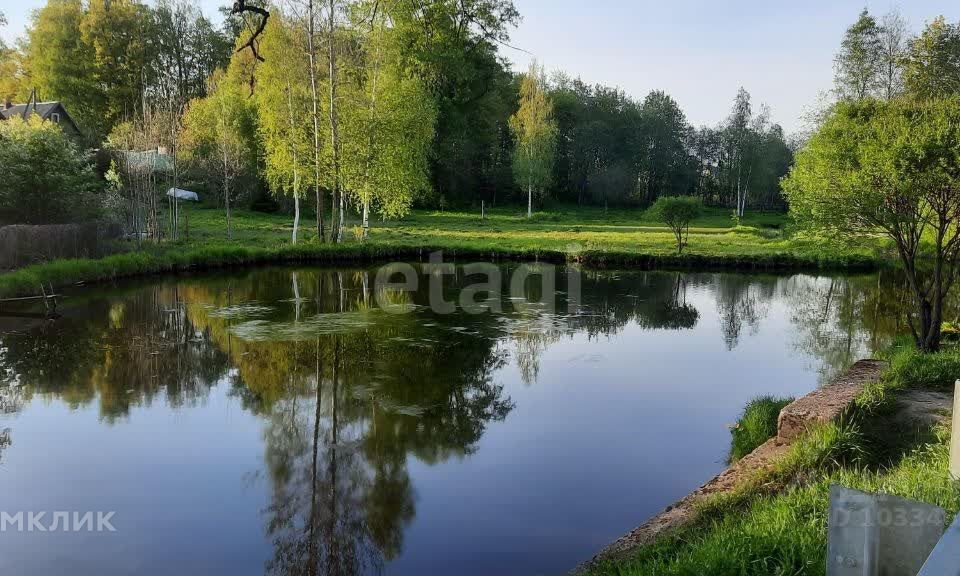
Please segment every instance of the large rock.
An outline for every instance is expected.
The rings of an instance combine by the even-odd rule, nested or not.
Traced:
[[[855,364],[841,376],[832,382],[793,402],[781,411],[778,422],[778,442],[789,443],[807,431],[813,425],[831,422],[837,419],[851,404],[867,383],[877,381],[886,363],[878,360],[861,360]]]

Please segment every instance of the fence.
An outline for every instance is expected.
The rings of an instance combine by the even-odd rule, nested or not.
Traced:
[[[35,263],[62,258],[100,257],[110,251],[110,240],[119,236],[119,228],[113,224],[93,223],[53,225],[16,225],[0,226],[0,270],[7,270]]]

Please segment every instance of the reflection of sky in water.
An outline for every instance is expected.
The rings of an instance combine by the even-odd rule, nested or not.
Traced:
[[[77,326],[99,323],[98,330],[5,336],[0,360],[18,389],[4,388],[10,414],[0,415],[0,433],[9,427],[11,444],[0,450],[0,510],[12,512],[55,511],[115,511],[116,533],[4,533],[0,541],[0,573],[226,573],[233,574],[284,573],[314,552],[321,566],[328,550],[385,556],[386,574],[529,574],[562,572],[720,471],[729,446],[728,426],[749,399],[760,394],[800,395],[815,387],[819,379],[869,352],[868,330],[883,339],[889,312],[870,291],[876,280],[662,273],[591,274],[583,282],[584,315],[577,318],[530,308],[523,314],[436,316],[420,305],[412,315],[390,315],[355,303],[340,311],[310,291],[310,272],[300,271],[299,297],[290,299],[290,272],[271,270],[235,278],[227,275],[131,289],[76,305]],[[93,366],[64,367],[84,338],[93,339]],[[336,514],[315,516],[316,545],[310,549],[310,503],[335,505]],[[313,369],[326,374],[317,412]],[[335,394],[328,376],[335,365],[342,380]],[[268,532],[277,519],[291,520],[285,528]],[[318,467],[311,469],[314,432]]]

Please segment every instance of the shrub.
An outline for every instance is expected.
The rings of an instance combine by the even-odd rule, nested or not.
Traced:
[[[665,223],[672,231],[676,240],[678,253],[682,253],[683,248],[688,244],[689,226],[690,222],[699,217],[702,211],[702,204],[700,199],[692,197],[660,197],[651,207],[648,214],[651,218]]]
[[[769,396],[761,396],[750,401],[746,406],[739,420],[731,430],[732,437],[731,444],[730,462],[735,462],[748,454],[772,437],[777,434],[777,424],[780,411],[787,405],[792,402],[794,398],[780,398]]]
[[[27,121],[15,118],[0,123],[0,164],[3,168],[3,181],[0,187],[0,220],[20,224],[50,224],[86,221],[98,217],[100,202],[96,195],[98,181],[87,158],[56,124],[44,122],[36,116]]]

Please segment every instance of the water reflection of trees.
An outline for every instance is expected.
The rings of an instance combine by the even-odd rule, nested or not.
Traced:
[[[509,301],[509,269],[504,271],[500,292],[503,314],[436,314],[430,311],[427,281],[412,293],[379,294],[414,311],[408,314],[388,314],[378,308],[373,269],[292,271],[280,269],[181,280],[90,299],[65,311],[62,321],[20,334],[3,336],[0,348],[0,388],[17,392],[0,398],[14,413],[33,393],[55,397],[74,407],[96,402],[107,422],[127,414],[131,407],[160,400],[177,407],[201,402],[215,384],[224,383],[245,408],[263,418],[265,462],[272,496],[264,515],[265,529],[275,549],[267,571],[277,574],[353,574],[374,571],[402,552],[404,531],[415,515],[415,492],[407,469],[410,457],[432,464],[473,453],[490,424],[506,418],[514,406],[494,374],[513,360],[527,383],[536,381],[541,355],[555,341],[581,334],[594,338],[615,334],[633,324],[647,330],[685,330],[697,326],[706,300],[713,299],[725,346],[731,350],[763,324],[776,301],[786,306],[796,349],[816,361],[825,377],[888,342],[903,326],[904,293],[890,273],[845,278],[804,276],[784,277],[653,272],[623,273],[582,270],[582,295],[573,310],[567,306],[566,273],[559,269],[557,306],[547,306],[538,281],[527,283],[522,301]],[[470,279],[454,275],[443,286],[451,302]],[[0,453],[9,441],[9,433],[0,435]]]
[[[776,282],[774,278],[749,276],[736,274],[717,274],[713,282],[713,287],[722,335],[727,349],[732,350],[738,346],[744,328],[748,329],[751,334],[755,334],[768,312],[770,303],[776,293]]]
[[[227,372],[227,356],[194,330],[187,319],[184,304],[176,285],[166,284],[135,292],[119,299],[95,298],[73,307],[57,322],[44,324],[40,329],[4,335],[0,361],[9,378],[27,386],[24,393],[56,396],[75,408],[98,400],[101,416],[108,420],[127,414],[131,406],[149,403],[160,394],[168,404],[176,406],[194,403],[205,397],[207,389]]]

